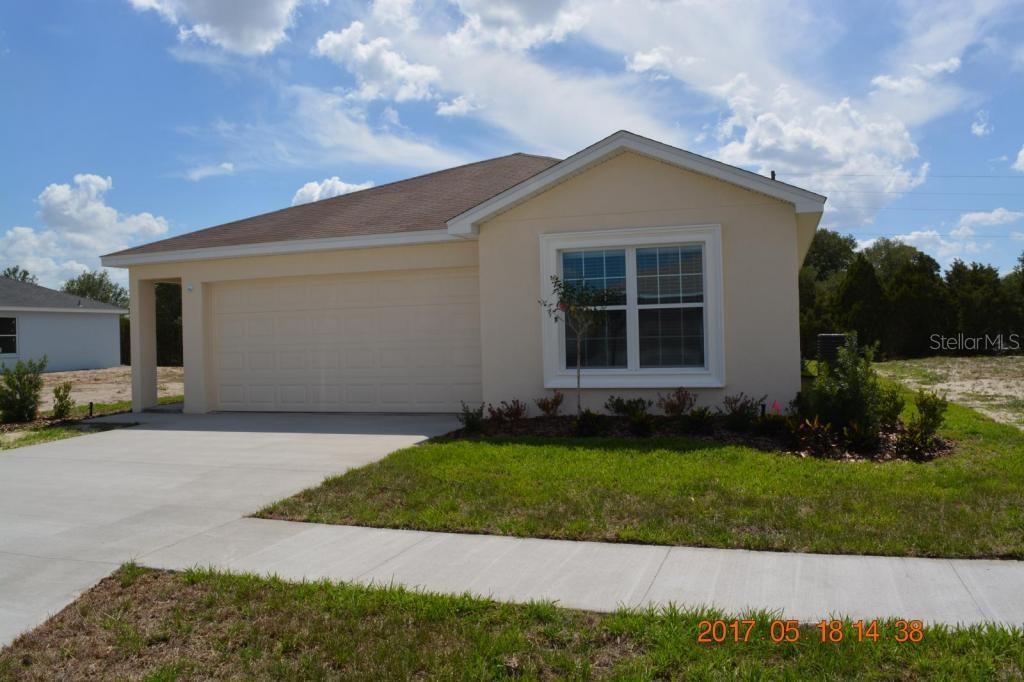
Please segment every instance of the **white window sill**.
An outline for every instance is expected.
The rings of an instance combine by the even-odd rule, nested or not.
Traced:
[[[721,388],[725,386],[724,378],[708,372],[683,372],[661,373],[613,372],[594,374],[584,372],[581,378],[581,387],[599,389],[614,388]],[[561,373],[545,379],[544,386],[549,389],[576,388],[576,374],[572,373]]]

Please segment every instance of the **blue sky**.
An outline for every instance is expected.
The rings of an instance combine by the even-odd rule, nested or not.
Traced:
[[[1024,8],[1020,1],[824,3],[805,1],[732,2],[575,0],[382,0],[363,2],[312,0],[73,0],[47,3],[11,2],[0,5],[0,137],[3,156],[0,213],[0,267],[19,262],[52,286],[97,263],[100,253],[468,161],[519,151],[564,156],[622,128],[779,178],[830,196],[823,225],[853,234],[864,243],[881,236],[899,236],[948,264],[954,257],[991,263],[1008,272],[1024,248]]]

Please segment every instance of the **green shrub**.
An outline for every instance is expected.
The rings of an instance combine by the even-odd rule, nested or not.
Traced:
[[[812,419],[805,419],[797,421],[793,434],[797,449],[819,458],[833,458],[836,452],[835,439],[831,425],[822,421],[817,416]]]
[[[899,456],[918,461],[925,461],[933,459],[938,449],[936,434],[943,422],[945,412],[948,407],[948,402],[943,396],[920,389],[915,398],[917,414],[911,418],[904,431],[899,434],[896,443],[896,449]]]
[[[498,425],[507,425],[515,432],[522,420],[526,417],[528,410],[527,404],[515,398],[511,402],[502,401],[498,407],[489,404],[487,408],[489,420]]]
[[[71,396],[72,384],[69,380],[58,384],[54,387],[53,394],[53,416],[58,419],[64,419],[70,416],[75,405],[75,401]]]
[[[664,397],[660,393],[657,401],[657,405],[668,417],[678,418],[688,414],[694,407],[696,403],[696,395],[684,388],[678,388]]]
[[[877,428],[863,427],[857,422],[851,422],[843,427],[841,433],[843,442],[854,452],[865,453],[875,452],[879,447],[881,443],[880,432]]]
[[[564,400],[564,395],[559,391],[555,390],[552,396],[536,399],[535,403],[545,417],[554,417],[558,415],[561,406]]]
[[[741,392],[737,394],[726,396],[723,400],[723,407],[719,411],[724,417],[727,428],[734,431],[749,431],[760,416],[762,407],[766,401],[767,395],[757,400]]]
[[[780,414],[766,414],[760,416],[755,420],[754,429],[757,434],[765,436],[777,436],[789,434],[793,428],[790,417]]]
[[[920,389],[915,398],[915,405],[917,409],[917,415],[911,419],[908,427],[916,429],[929,438],[935,437],[944,420],[945,413],[948,407],[948,402],[943,396]]]
[[[589,409],[585,409],[574,419],[573,426],[574,435],[582,437],[589,437],[599,435],[605,430],[607,420],[605,416],[593,411]]]
[[[653,418],[648,411],[653,405],[652,401],[641,398],[626,399],[616,396],[610,396],[604,405],[609,412],[618,416],[627,418],[630,432],[637,436],[649,436],[653,429]]]
[[[461,406],[461,410],[457,417],[459,421],[467,432],[475,433],[479,433],[482,429],[483,422],[484,404],[481,404],[477,407],[471,407],[464,402],[460,402]]]
[[[834,366],[823,363],[818,363],[818,371],[812,386],[801,398],[804,419],[817,417],[832,427],[832,431],[847,434],[853,439],[851,446],[861,449],[877,447],[883,422],[883,411],[886,419],[890,418],[895,406],[892,396],[884,396],[884,391],[872,366],[872,352],[870,348],[860,349],[856,335],[850,334],[846,346],[839,349],[838,358]]]
[[[608,412],[617,416],[626,417],[639,413],[647,413],[649,409],[653,406],[653,401],[641,398],[626,399],[618,396],[610,396],[605,403],[605,408]]]
[[[684,431],[695,434],[709,434],[713,432],[715,418],[710,408],[705,406],[692,408],[689,413],[683,416],[681,421]]]
[[[4,365],[0,377],[0,420],[6,423],[31,421],[36,418],[43,385],[42,375],[47,364],[47,358],[45,354],[40,360],[18,361],[13,368]]]
[[[901,416],[905,403],[898,385],[887,385],[880,388],[878,408],[880,426],[883,430],[890,431],[894,430],[899,425]]]

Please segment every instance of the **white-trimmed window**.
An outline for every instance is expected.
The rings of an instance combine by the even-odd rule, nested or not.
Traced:
[[[0,355],[11,355],[17,353],[17,318],[13,317],[0,317]]]
[[[620,292],[606,308],[605,320],[583,338],[581,345],[583,386],[597,388],[631,387],[724,386],[723,323],[721,289],[722,275],[719,225],[698,226],[643,228],[545,235],[541,237],[542,291],[551,295],[550,279],[553,274],[570,283]],[[545,386],[551,388],[575,386],[576,339],[564,325],[545,318],[543,331]]]

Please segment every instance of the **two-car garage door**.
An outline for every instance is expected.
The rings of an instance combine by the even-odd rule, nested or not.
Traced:
[[[392,411],[445,412],[458,411],[461,401],[480,403],[480,338],[477,270],[450,269],[251,280],[214,284],[211,296],[211,345],[216,409],[262,411]]]

